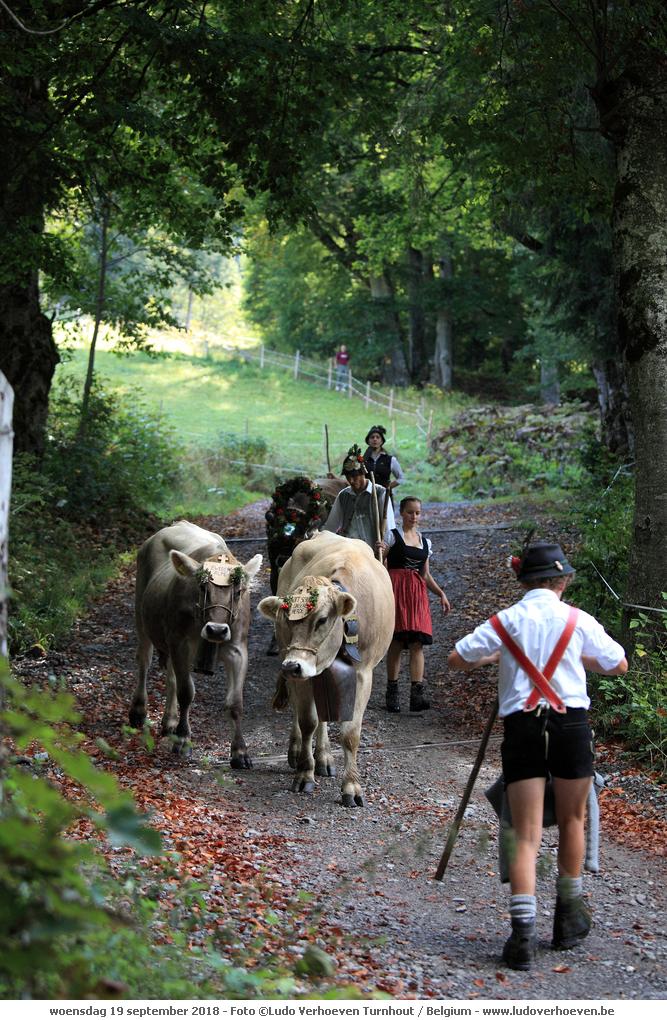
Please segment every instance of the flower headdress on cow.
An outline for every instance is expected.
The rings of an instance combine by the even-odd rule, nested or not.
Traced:
[[[280,608],[287,613],[287,618],[293,621],[303,619],[317,606],[319,598],[319,588],[302,585],[284,598]]]
[[[272,499],[272,504],[265,516],[269,541],[281,538],[304,534],[311,529],[317,530],[327,515],[329,507],[328,502],[319,487],[306,476],[297,476],[276,487]],[[289,506],[290,500],[299,493],[308,495],[308,504],[304,512]]]
[[[340,473],[346,476],[352,474],[360,473],[367,474],[362,451],[358,445],[354,444],[348,451],[343,463]]]

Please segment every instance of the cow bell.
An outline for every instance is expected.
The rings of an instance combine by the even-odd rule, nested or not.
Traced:
[[[353,719],[356,696],[356,669],[338,655],[329,667],[312,679],[313,693],[319,720],[326,721],[347,722]]]

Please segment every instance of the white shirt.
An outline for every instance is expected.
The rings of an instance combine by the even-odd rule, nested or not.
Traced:
[[[336,498],[322,530],[337,533],[343,523],[343,518],[339,496],[344,492],[354,492],[351,486],[347,486]],[[391,531],[395,526],[395,519],[393,507],[390,498],[387,502],[387,514],[385,531],[382,539],[387,543],[390,536]],[[382,515],[385,490],[383,486],[377,486],[378,494],[379,511]],[[365,491],[372,492],[372,483],[368,479]]]
[[[546,588],[530,589],[519,602],[497,614],[504,627],[538,669],[543,670],[565,626],[570,607],[559,599],[555,592]],[[612,639],[592,616],[580,610],[570,643],[550,682],[566,706],[588,708],[590,703],[586,688],[586,673],[581,659],[582,655],[594,657],[604,669],[613,669],[625,655],[623,647]],[[486,621],[455,644],[455,649],[464,660],[471,662],[501,649],[498,685],[499,717],[503,718],[516,711],[522,711],[533,688],[532,681],[505,647],[490,623]],[[542,697],[540,703],[547,704]]]

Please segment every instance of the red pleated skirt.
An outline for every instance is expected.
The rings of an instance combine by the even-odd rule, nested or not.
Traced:
[[[422,577],[416,570],[401,568],[388,570],[395,596],[395,620],[394,639],[407,644],[419,642],[424,645],[433,644],[431,618],[426,585]]]

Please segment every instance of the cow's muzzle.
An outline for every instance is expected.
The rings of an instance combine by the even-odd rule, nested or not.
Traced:
[[[281,667],[284,674],[290,678],[295,679],[305,679],[312,678],[316,672],[314,663],[307,662],[302,660],[286,658],[283,662]]]
[[[228,624],[222,624],[211,622],[207,622],[202,629],[201,633],[201,637],[205,640],[215,643],[224,643],[229,641],[231,637],[231,630]]]

